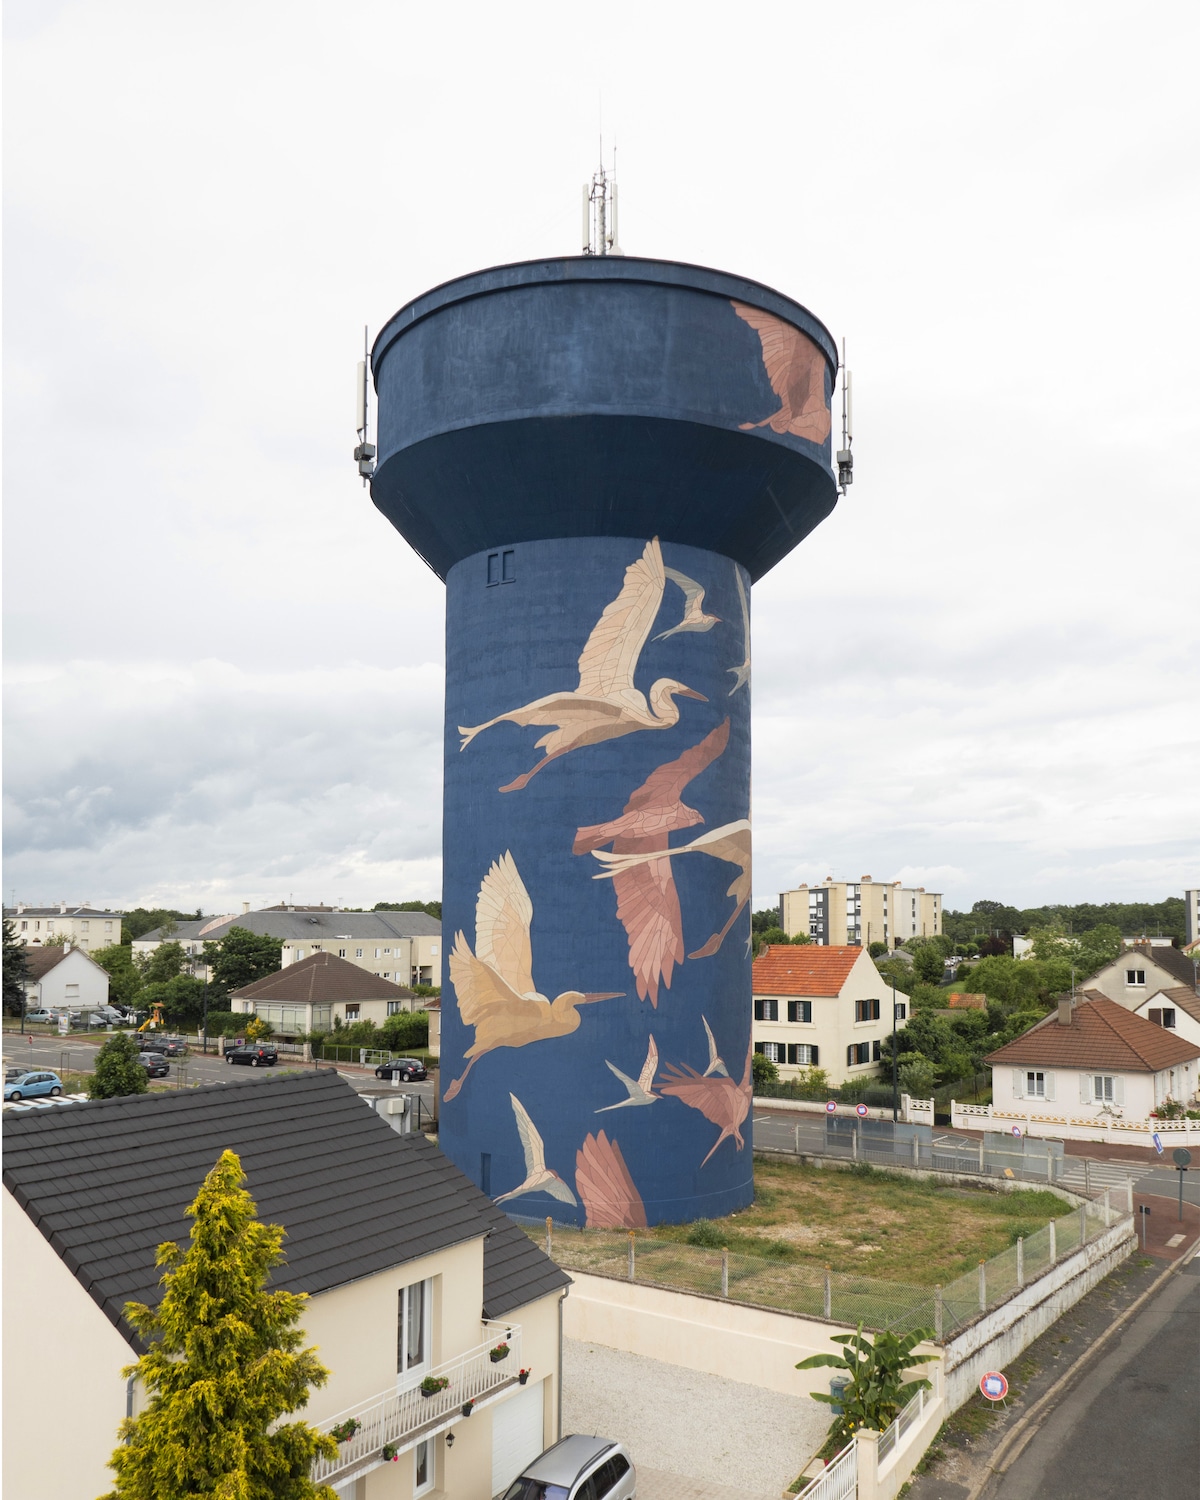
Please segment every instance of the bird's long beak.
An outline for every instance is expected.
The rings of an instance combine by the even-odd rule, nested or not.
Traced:
[[[706,696],[697,691],[685,687],[677,691],[677,696],[685,696],[703,702],[709,701]]]
[[[602,1001],[612,998],[623,998],[625,992],[598,992],[594,993],[584,993],[582,997],[582,1003]]]

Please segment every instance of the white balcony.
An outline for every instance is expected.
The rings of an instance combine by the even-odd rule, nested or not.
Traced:
[[[482,1322],[483,1343],[426,1371],[426,1377],[445,1378],[449,1385],[429,1397],[424,1395],[419,1384],[403,1390],[391,1389],[336,1414],[317,1428],[324,1433],[351,1420],[359,1424],[353,1435],[338,1444],[338,1454],[331,1460],[317,1458],[312,1467],[313,1482],[341,1485],[383,1463],[382,1451],[386,1445],[400,1453],[466,1419],[461,1409],[469,1401],[482,1406],[517,1384],[521,1362],[521,1327],[516,1324],[498,1321]],[[508,1357],[494,1363],[490,1354],[501,1342],[509,1345]]]

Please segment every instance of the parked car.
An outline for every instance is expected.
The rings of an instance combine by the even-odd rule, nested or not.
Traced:
[[[157,1053],[144,1051],[139,1054],[139,1061],[146,1070],[149,1078],[168,1076],[170,1071],[169,1063],[164,1055]]]
[[[156,1052],[169,1057],[187,1056],[189,1049],[184,1039],[159,1032],[147,1032],[137,1034],[137,1044],[140,1050]]]
[[[63,1091],[61,1080],[56,1073],[41,1071],[30,1071],[20,1073],[13,1079],[6,1078],[4,1089],[4,1100],[15,1102],[24,1099],[47,1095],[55,1097],[60,1096]]]
[[[245,1044],[225,1051],[225,1060],[231,1064],[242,1064],[254,1067],[275,1065],[278,1059],[278,1054],[274,1048],[261,1044]]]
[[[397,1076],[404,1082],[426,1080],[428,1076],[427,1068],[417,1059],[399,1058],[380,1065],[375,1069],[375,1077],[382,1079],[391,1079]]]
[[[89,1025],[120,1025],[125,1024],[125,1016],[123,1012],[111,1006],[105,1005],[96,1008],[89,1013]]]
[[[44,1008],[38,1008],[31,1010],[26,1010],[25,1021],[41,1024],[56,1024],[58,1019],[58,1012]]]
[[[636,1471],[628,1454],[622,1445],[606,1438],[572,1434],[563,1438],[533,1461],[506,1491],[502,1500],[581,1500],[632,1500],[636,1491]]]

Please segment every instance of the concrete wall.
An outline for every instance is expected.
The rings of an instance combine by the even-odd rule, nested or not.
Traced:
[[[1034,1112],[1015,1104],[1005,1111],[991,1106],[965,1106],[952,1101],[952,1129],[985,1130],[1006,1130],[1017,1123],[1026,1135],[1047,1139],[1096,1141],[1114,1144],[1153,1147],[1152,1135],[1157,1132],[1167,1146],[1200,1146],[1200,1121],[1170,1121],[1131,1117],[1127,1110],[1122,1118],[1111,1116],[1089,1118],[1074,1112],[1052,1113],[1044,1109]]]
[[[133,1351],[84,1290],[7,1189],[3,1192],[4,1434],[3,1490],[13,1500],[78,1500],[107,1492],[115,1479],[106,1462],[118,1443],[117,1428],[126,1414],[126,1382],[120,1370],[135,1359]]]

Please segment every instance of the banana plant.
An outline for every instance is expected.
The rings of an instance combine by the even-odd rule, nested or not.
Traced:
[[[927,1362],[927,1356],[917,1356],[912,1352],[918,1344],[934,1336],[931,1329],[918,1329],[899,1337],[887,1332],[879,1334],[872,1343],[863,1333],[861,1322],[853,1334],[834,1335],[832,1341],[846,1346],[844,1354],[817,1354],[800,1362],[794,1367],[799,1370],[827,1367],[845,1370],[849,1376],[849,1382],[840,1396],[822,1392],[811,1392],[812,1398],[827,1405],[842,1406],[842,1415],[835,1417],[830,1429],[830,1436],[849,1438],[859,1429],[884,1431],[918,1390],[932,1388],[929,1379],[905,1380],[906,1372]]]

